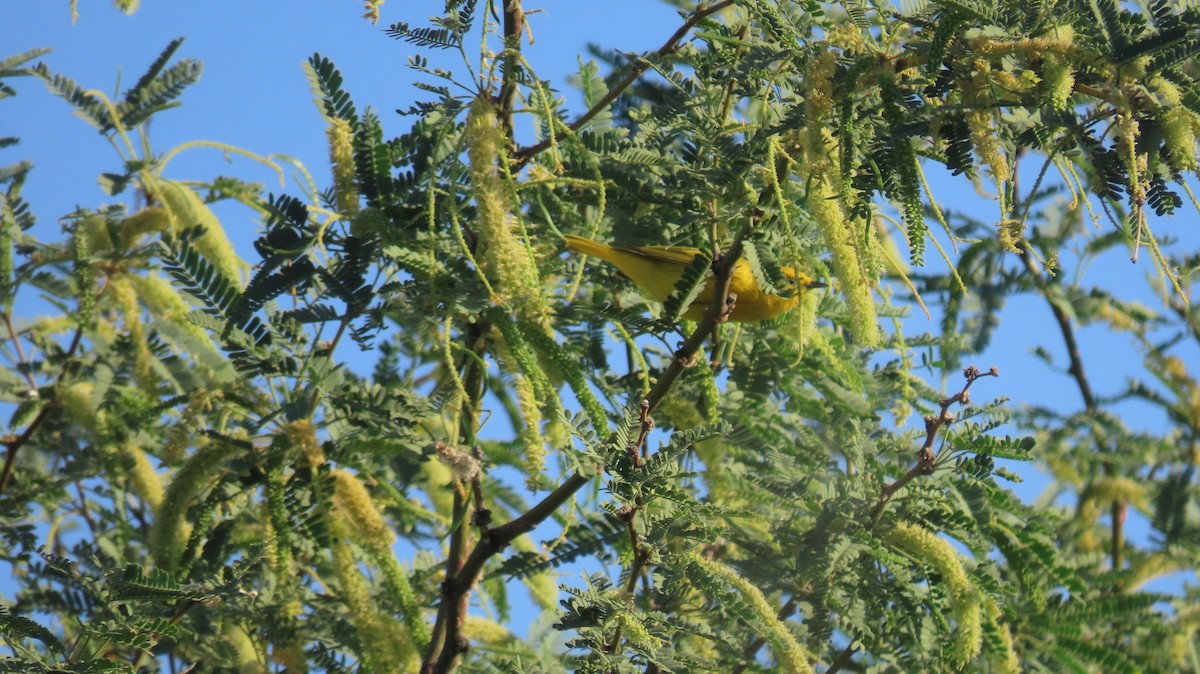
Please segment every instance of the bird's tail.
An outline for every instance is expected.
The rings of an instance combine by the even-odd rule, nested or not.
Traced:
[[[567,249],[590,256],[606,260],[611,261],[613,249],[608,245],[578,236],[567,234],[565,236]]]

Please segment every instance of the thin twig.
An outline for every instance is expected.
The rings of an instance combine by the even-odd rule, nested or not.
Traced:
[[[1037,288],[1049,305],[1063,338],[1070,364],[1068,370],[1076,383],[1088,413],[1098,412],[1099,404],[1087,376],[1073,326],[1069,317],[1060,305],[1051,295],[1051,285],[1039,271],[1033,261],[1032,250],[1028,242],[1022,242],[1023,253],[1021,257]],[[1114,569],[1120,569],[1123,563],[1124,529],[1127,505],[1114,499],[1110,509],[1111,530],[1110,539],[1110,557]],[[1103,466],[1105,475],[1110,477],[1116,475],[1116,468],[1111,461],[1104,461]]]
[[[925,416],[926,438],[918,453],[916,464],[897,480],[884,486],[878,500],[871,511],[871,520],[875,521],[894,494],[918,476],[933,474],[938,464],[938,458],[932,449],[940,430],[955,420],[949,412],[950,407],[955,404],[966,405],[970,403],[969,389],[977,379],[987,376],[999,377],[999,373],[997,367],[992,367],[986,372],[982,372],[974,366],[968,366],[963,372],[966,382],[961,391],[939,402],[940,414]]]
[[[657,50],[639,60],[619,82],[612,86],[600,100],[567,127],[571,133],[579,130],[610,105],[650,67],[652,60],[659,59],[676,51],[692,28],[706,18],[734,4],[734,0],[722,0],[711,5],[706,6],[702,3],[671,37]],[[565,135],[554,129],[550,129],[551,137],[533,145],[520,148],[516,153],[516,168],[520,167]]]
[[[44,421],[53,405],[52,403],[46,403],[20,436],[13,440],[5,443],[7,447],[7,453],[4,465],[0,472],[0,495],[6,489],[12,474],[17,454],[22,446],[28,441]],[[69,367],[70,362],[82,339],[83,330],[81,326],[75,332],[67,352],[61,369],[55,382],[55,386],[61,383],[65,377]]]
[[[624,594],[631,603],[638,579],[649,557],[640,544],[636,523],[637,514],[642,505],[640,498],[636,504],[623,507],[618,513],[618,517],[625,522],[629,535],[633,561],[629,570],[629,575],[623,590]],[[640,406],[640,431],[637,440],[626,447],[626,451],[635,469],[640,466],[640,460],[645,448],[645,440],[655,424],[649,413],[650,404],[648,400],[642,400]],[[621,628],[619,624],[610,642],[604,646],[603,650],[606,654],[614,652],[620,644]]]
[[[824,674],[833,674],[841,670],[841,668],[848,664],[858,649],[849,644],[831,663],[829,667]]]
[[[4,324],[18,355],[19,368],[24,376],[29,386],[30,390],[37,390],[37,385],[33,378],[29,368],[29,362],[22,346],[18,335],[12,323],[10,310],[6,309],[3,313]]]

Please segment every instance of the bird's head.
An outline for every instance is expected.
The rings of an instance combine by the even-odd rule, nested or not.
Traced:
[[[783,290],[783,296],[795,297],[801,295],[807,289],[826,287],[825,283],[817,281],[802,272],[798,271],[793,268],[784,266],[780,268],[787,282]]]

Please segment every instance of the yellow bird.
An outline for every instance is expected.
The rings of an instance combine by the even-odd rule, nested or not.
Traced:
[[[568,249],[605,260],[638,285],[648,299],[660,302],[667,300],[686,268],[700,252],[697,248],[673,246],[616,247],[573,235],[565,235]],[[729,292],[736,295],[736,300],[727,321],[757,322],[773,318],[795,307],[799,301],[799,294],[814,285],[809,277],[788,267],[780,268],[786,277],[795,283],[795,291],[791,297],[768,294],[755,280],[749,262],[740,258],[734,266]],[[705,286],[682,316],[688,320],[700,320],[711,302],[715,284],[711,274]]]

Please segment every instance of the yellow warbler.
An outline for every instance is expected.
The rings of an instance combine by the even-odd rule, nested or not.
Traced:
[[[697,248],[672,246],[616,247],[572,235],[565,235],[568,249],[608,261],[640,287],[647,298],[661,303],[668,298],[685,269],[700,252]],[[748,262],[739,258],[733,269],[729,293],[737,296],[733,308],[726,320],[756,322],[773,318],[795,307],[799,301],[799,294],[814,285],[809,277],[788,267],[781,268],[785,276],[795,284],[790,297],[768,294],[755,279]],[[700,320],[711,301],[714,290],[714,279],[710,277],[705,286],[682,316],[688,320]]]

